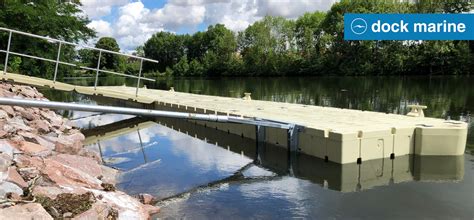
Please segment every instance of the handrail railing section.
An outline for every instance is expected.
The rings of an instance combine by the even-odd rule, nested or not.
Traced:
[[[141,80],[152,81],[154,82],[156,80],[150,78],[142,77],[142,73],[143,63],[145,61],[154,63],[158,63],[158,61],[142,57],[98,48],[80,45],[75,43],[65,41],[44,36],[37,35],[29,33],[11,29],[0,27],[0,31],[8,32],[8,41],[6,50],[0,49],[0,53],[1,52],[6,54],[4,64],[4,74],[6,74],[8,65],[9,55],[13,55],[35,59],[50,62],[55,63],[55,69],[53,79],[53,84],[56,83],[59,64],[65,65],[87,70],[95,71],[94,91],[98,89],[97,88],[99,77],[99,73],[102,72],[137,79],[136,94],[134,95],[138,96],[139,89]],[[58,51],[57,55],[56,60],[15,52],[11,51],[11,45],[12,37],[13,33],[36,38],[45,40],[51,43],[58,43]],[[140,60],[140,67],[139,71],[138,76],[101,69],[100,66],[101,58],[103,53],[108,53],[123,56]],[[96,68],[93,68],[76,64],[60,61],[61,51],[63,45],[68,45],[76,47],[79,46],[86,49],[92,50],[99,51],[97,66]]]

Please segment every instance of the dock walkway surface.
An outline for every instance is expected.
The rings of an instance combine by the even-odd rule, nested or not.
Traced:
[[[179,92],[140,88],[137,97],[135,88],[123,86],[99,86],[95,91],[93,87],[78,86],[58,82],[54,83],[50,80],[16,74],[0,72],[2,79],[35,86],[48,87],[64,91],[74,91],[87,95],[96,95],[114,99],[125,100],[152,105],[156,109],[213,114],[234,115],[243,117],[258,118],[296,124],[304,127],[299,134],[298,146],[301,152],[341,164],[376,159],[412,154],[423,155],[460,155],[464,153],[467,139],[467,123],[463,122],[423,117],[413,117],[402,115],[328,107],[255,100],[245,100],[241,98],[234,98],[192,94]],[[255,139],[256,134],[254,126],[244,125],[232,125],[219,123],[205,122],[218,129]],[[266,141],[277,145],[286,146],[286,131],[274,128],[267,128],[265,136]]]

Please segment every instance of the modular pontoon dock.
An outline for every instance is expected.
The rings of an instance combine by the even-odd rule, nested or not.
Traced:
[[[467,135],[467,124],[463,122],[422,117],[417,117],[393,114],[296,104],[254,100],[246,98],[235,98],[212,96],[142,88],[138,89],[124,86],[106,86],[88,87],[56,82],[50,80],[10,73],[0,74],[4,80],[36,86],[47,87],[64,91],[75,91],[81,94],[103,97],[119,100],[123,103],[133,103],[145,108],[207,114],[238,116],[244,118],[255,118],[297,125],[299,126],[297,133],[298,150],[302,153],[342,164],[411,154],[418,155],[462,155],[465,150]],[[210,127],[249,138],[257,139],[256,126],[241,124],[195,121]],[[270,128],[265,128],[264,141],[280,146],[285,147],[289,146],[286,129]]]

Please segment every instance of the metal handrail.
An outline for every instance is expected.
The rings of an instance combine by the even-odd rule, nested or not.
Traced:
[[[83,48],[94,50],[101,51],[118,55],[121,55],[133,58],[140,59],[151,62],[157,63],[160,62],[152,59],[137,56],[133,55],[125,54],[118,52],[108,50],[99,48],[92,47],[84,45],[79,45],[79,44],[66,41],[52,38],[44,36],[32,34],[30,33],[19,31],[11,29],[0,27],[0,31],[6,31],[23,35],[42,39],[52,42],[51,41],[58,43],[67,44],[67,45],[85,47]]]
[[[203,114],[180,112],[146,109],[97,105],[69,103],[50,101],[25,99],[19,98],[10,98],[0,97],[0,105],[20,106],[66,110],[107,113],[130,115],[136,115],[148,117],[163,117],[193,120],[234,123],[269,127],[283,129],[293,129],[296,125],[283,122],[270,121],[257,118],[245,118],[234,116],[211,114]]]
[[[94,90],[98,89],[97,88],[98,80],[98,74],[101,72],[133,78],[137,79],[136,96],[138,95],[140,80],[155,81],[154,79],[147,78],[140,76],[142,75],[143,61],[158,63],[158,61],[142,57],[122,53],[93,47],[85,46],[74,43],[48,37],[15,30],[6,28],[0,27],[0,31],[7,31],[9,34],[7,48],[5,51],[0,49],[0,53],[1,52],[6,54],[5,60],[4,71],[4,76],[7,72],[8,60],[10,54],[44,61],[51,62],[55,63],[55,70],[53,79],[53,83],[56,83],[58,68],[59,64],[66,65],[88,70],[96,71],[94,86]],[[51,43],[59,43],[58,51],[56,60],[15,52],[10,51],[11,41],[12,35],[13,33],[45,40]],[[123,56],[140,60],[140,68],[138,76],[130,75],[107,70],[100,69],[100,64],[102,53],[108,53]],[[60,61],[61,49],[63,44],[66,45],[70,45],[76,47],[78,46],[87,49],[92,50],[99,51],[99,56],[97,66],[97,68],[92,68],[71,63]]]

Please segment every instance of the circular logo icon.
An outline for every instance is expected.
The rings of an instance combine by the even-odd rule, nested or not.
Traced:
[[[365,33],[367,30],[367,23],[364,19],[360,18],[355,18],[351,23],[351,29],[353,33],[359,35]]]

